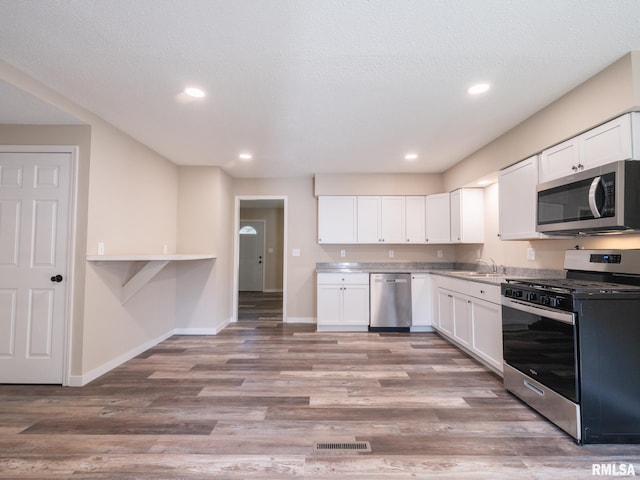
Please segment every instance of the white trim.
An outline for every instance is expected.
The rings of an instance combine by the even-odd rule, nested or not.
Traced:
[[[83,386],[137,356],[170,337],[174,334],[174,330],[170,330],[162,335],[144,343],[123,354],[84,374],[80,375],[71,375],[69,379],[68,386]]]
[[[276,200],[283,200],[283,267],[283,303],[282,307],[283,313],[283,321],[287,323],[287,270],[288,248],[288,196],[284,195],[236,195],[234,209],[234,241],[233,248],[234,254],[232,305],[232,317],[231,322],[238,322],[238,299],[239,277],[239,243],[240,205],[241,200],[263,200],[267,199]]]
[[[311,324],[315,324],[316,322],[316,318],[314,317],[291,317],[287,318],[286,323],[296,323]]]
[[[281,289],[263,289],[263,293],[280,293],[284,291]]]
[[[68,153],[71,157],[69,185],[69,198],[67,242],[68,248],[67,255],[66,290],[64,323],[63,346],[62,385],[67,386],[71,385],[72,378],[71,374],[72,342],[72,324],[74,309],[75,288],[74,287],[76,262],[75,261],[77,226],[77,200],[79,165],[79,146],[75,145],[0,145],[0,153]]]
[[[320,325],[316,328],[318,332],[368,332],[369,326],[367,325]]]
[[[433,326],[429,325],[414,325],[410,327],[410,332],[435,332],[435,330]]]
[[[227,318],[222,324],[212,328],[177,328],[172,332],[176,335],[217,335],[232,322],[232,318]]]

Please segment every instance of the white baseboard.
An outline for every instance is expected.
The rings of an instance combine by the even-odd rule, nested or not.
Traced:
[[[369,326],[367,325],[321,325],[317,327],[317,332],[368,332]]]
[[[288,316],[285,322],[286,323],[298,323],[315,324],[316,322],[316,318],[314,317],[294,317]]]
[[[212,328],[177,328],[172,332],[177,335],[216,335],[219,333],[231,323],[231,318],[229,318],[220,325]]]
[[[174,330],[171,330],[158,337],[142,344],[127,352],[82,375],[70,375],[68,385],[72,387],[81,387],[96,379],[106,373],[120,365],[142,353],[168,338],[174,334]]]
[[[263,289],[263,293],[281,293],[284,291],[281,289]]]
[[[410,332],[434,332],[435,330],[433,326],[429,325],[412,325],[410,328]]]

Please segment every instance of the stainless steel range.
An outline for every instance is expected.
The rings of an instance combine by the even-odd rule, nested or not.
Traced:
[[[502,285],[502,303],[504,382],[507,389],[572,436],[579,443],[640,443],[640,310],[640,250],[568,250],[565,255],[566,279],[508,279]]]

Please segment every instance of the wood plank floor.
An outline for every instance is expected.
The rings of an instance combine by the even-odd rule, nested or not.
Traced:
[[[283,311],[283,296],[282,292],[262,292],[240,291],[238,297],[238,321],[251,320],[267,320],[282,321]]]
[[[593,463],[632,464],[640,475],[640,445],[578,446],[566,435],[504,391],[500,379],[435,334],[318,333],[313,325],[286,325],[272,321],[245,321],[232,325],[217,336],[174,336],[83,388],[0,385],[0,478],[165,479],[427,479],[591,479]],[[318,442],[370,441],[371,453],[314,452],[313,443]]]

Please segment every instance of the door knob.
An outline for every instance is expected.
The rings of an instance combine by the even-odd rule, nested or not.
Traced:
[[[52,276],[50,280],[53,282],[59,283],[62,282],[63,278],[62,275],[58,274],[59,275]]]

